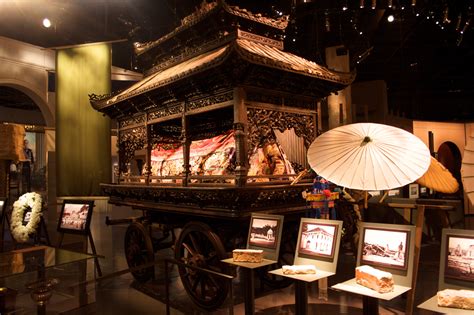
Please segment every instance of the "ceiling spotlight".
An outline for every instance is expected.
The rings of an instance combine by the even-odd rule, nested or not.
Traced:
[[[51,25],[51,21],[47,18],[44,18],[42,22],[43,26],[46,28],[50,28],[52,24]]]
[[[396,19],[394,17],[393,14],[390,14],[387,18],[387,21],[391,23]]]

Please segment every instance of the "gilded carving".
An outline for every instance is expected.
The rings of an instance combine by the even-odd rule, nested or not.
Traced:
[[[271,143],[276,141],[273,129],[277,129],[282,132],[288,129],[294,128],[296,135],[303,138],[306,146],[308,149],[314,138],[315,123],[314,125],[313,115],[309,115],[294,113],[289,113],[265,109],[253,108],[247,108],[247,112],[249,131],[248,141],[249,141],[249,152],[252,152],[253,148],[261,144],[269,142]]]
[[[141,116],[128,117],[130,118],[123,119],[119,121],[119,128],[123,128],[131,125],[140,124],[144,124],[146,120],[146,116],[144,115],[139,115]]]
[[[146,135],[146,127],[142,126],[119,132],[119,139],[118,143],[120,158],[120,172],[127,172],[127,168],[126,166],[134,156],[136,150],[143,149],[145,145]]]
[[[154,210],[164,209],[168,205],[179,206],[183,206],[187,213],[192,210],[187,209],[184,207],[194,207],[198,209],[211,209],[231,211],[237,211],[242,210],[249,211],[276,206],[280,207],[284,204],[288,206],[304,205],[305,201],[301,196],[301,192],[307,188],[306,186],[297,186],[275,187],[271,189],[264,189],[256,187],[240,189],[236,188],[220,189],[218,194],[215,190],[203,189],[180,189],[171,187],[135,186],[108,185],[101,185],[103,193],[111,197],[111,202],[118,202],[126,198],[137,200],[145,204],[147,209]]]
[[[182,113],[184,111],[184,107],[183,103],[180,103],[175,105],[163,107],[149,113],[148,116],[148,121],[156,119]]]
[[[233,93],[234,92],[230,91],[222,94],[214,95],[208,97],[190,101],[190,102],[186,104],[187,110],[191,110],[200,108],[208,106],[215,104],[221,103],[232,100],[233,98]]]

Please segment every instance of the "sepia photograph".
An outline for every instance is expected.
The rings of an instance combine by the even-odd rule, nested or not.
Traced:
[[[24,211],[22,223],[23,225],[27,225],[31,218],[32,212],[32,210],[33,209],[29,208]]]
[[[249,240],[249,245],[274,249],[277,245],[277,237],[279,234],[278,232],[280,228],[280,219],[275,219],[263,217],[262,218],[256,217],[252,217],[250,229]]]
[[[60,217],[59,223],[58,230],[63,231],[65,230],[70,231],[74,231],[78,233],[87,233],[89,227],[91,215],[92,214],[93,202],[83,201],[78,202],[76,201],[64,201],[62,211]]]
[[[365,228],[363,230],[361,264],[367,264],[375,267],[380,266],[405,270],[407,269],[408,261],[409,239],[409,231],[391,229],[371,228]]]
[[[459,235],[447,235],[446,246],[447,246],[446,251],[445,277],[455,279],[472,282],[474,282],[474,237]]]
[[[298,256],[307,258],[316,259],[319,257],[330,258],[334,258],[334,251],[338,225],[303,222],[300,233],[300,239],[298,251]]]

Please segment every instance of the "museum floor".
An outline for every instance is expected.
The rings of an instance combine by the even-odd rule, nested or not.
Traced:
[[[128,268],[123,253],[123,245],[124,235],[127,225],[105,226],[105,217],[121,218],[138,214],[126,207],[112,207],[111,213],[94,212],[91,228],[98,254],[105,256],[100,261],[103,277],[89,285],[88,291],[90,303],[86,306],[62,313],[67,315],[86,314],[166,314],[164,282],[163,258],[172,256],[171,248],[159,251],[156,255],[157,264],[155,269],[156,279],[146,286],[138,286],[129,272],[121,272]],[[309,314],[362,314],[362,299],[358,296],[328,289],[328,301],[319,299],[317,286],[315,282],[309,288]],[[436,294],[437,289],[440,245],[438,241],[424,243],[422,247],[417,286],[415,305],[419,304]],[[294,284],[284,289],[271,290],[263,288],[257,283],[255,293],[255,314],[294,314]],[[198,311],[187,295],[181,283],[175,266],[170,275],[172,280],[170,288],[171,306],[171,314],[230,314],[229,308],[223,308],[212,313]],[[353,278],[355,259],[348,250],[342,249],[339,258],[337,274],[329,279],[329,286]],[[380,314],[404,314],[406,299],[402,296],[388,302],[380,301]],[[229,300],[229,304],[234,304],[233,314],[244,314],[244,306],[242,299],[239,272],[237,278],[233,280],[233,302]],[[474,217],[465,218],[464,228],[469,229],[474,228]],[[431,312],[420,310],[415,307],[414,314],[435,314]],[[154,294],[144,294],[150,288],[154,290]],[[48,314],[58,314],[48,310]],[[92,263],[87,268],[92,269]],[[52,240],[54,246],[54,234]]]

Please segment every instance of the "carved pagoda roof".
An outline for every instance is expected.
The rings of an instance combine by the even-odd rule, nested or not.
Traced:
[[[255,22],[281,31],[285,30],[288,25],[288,16],[286,15],[278,19],[276,19],[265,17],[258,13],[256,14],[237,6],[230,6],[223,0],[216,0],[216,1],[208,3],[204,0],[203,2],[198,10],[182,19],[180,25],[171,32],[154,41],[143,43],[136,43],[134,47],[135,53],[136,55],[140,55],[178,35],[180,33],[191,28],[198,23],[206,19],[210,16],[222,10],[232,16]]]
[[[95,95],[91,96],[91,103],[95,109],[101,111],[110,106],[168,85],[212,68],[218,67],[228,60],[235,60],[235,58],[227,58],[231,55],[256,66],[261,66],[265,68],[274,69],[315,80],[321,81],[325,86],[325,96],[331,92],[339,90],[352,83],[355,78],[355,73],[344,73],[331,70],[312,61],[303,58],[288,52],[283,51],[269,43],[259,42],[240,37],[230,40],[224,45],[197,55],[191,56],[187,59],[177,64],[171,65],[167,68],[156,72],[148,76],[124,90],[112,96],[99,97]],[[230,64],[231,67],[236,64]]]

